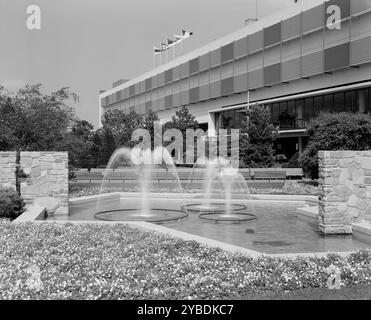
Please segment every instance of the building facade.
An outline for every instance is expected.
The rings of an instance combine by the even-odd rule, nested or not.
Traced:
[[[202,128],[209,131],[210,136],[222,128],[239,128],[246,109],[252,105],[264,105],[270,109],[272,121],[278,130],[279,136],[276,142],[276,152],[290,157],[297,152],[302,152],[306,142],[306,123],[322,111],[339,112],[343,111],[364,112],[371,112],[371,0],[314,0],[309,3],[304,1],[295,4],[283,11],[247,25],[238,31],[191,52],[136,78],[120,84],[100,94],[99,98],[100,116],[108,109],[121,109],[128,113],[135,111],[144,114],[151,109],[159,114],[160,119],[164,122],[169,121],[180,106],[187,106],[191,113],[195,115]]]

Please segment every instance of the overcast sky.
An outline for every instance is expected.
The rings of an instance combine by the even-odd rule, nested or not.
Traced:
[[[194,32],[194,37],[184,42],[184,52],[188,52],[242,27],[245,19],[255,16],[255,0],[0,0],[0,84],[13,91],[27,83],[42,83],[46,91],[55,90],[65,86],[69,87],[80,96],[80,102],[74,106],[79,117],[97,125],[98,121],[98,90],[111,88],[113,81],[123,78],[130,79],[150,70],[152,66],[152,47],[178,33],[183,28]],[[293,4],[294,0],[259,0],[259,16],[268,15]],[[30,30],[26,29],[27,7],[33,4],[41,7],[41,30]]]

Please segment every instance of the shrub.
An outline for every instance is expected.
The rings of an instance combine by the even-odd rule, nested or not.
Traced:
[[[68,168],[68,180],[70,181],[74,181],[76,178],[75,171],[74,173],[75,168],[71,165],[69,165]]]
[[[356,113],[321,113],[317,118],[310,121],[307,129],[309,136],[309,141],[307,146],[303,153],[299,158],[299,162],[305,172],[309,174],[311,178],[318,178],[318,159],[317,155],[320,150],[332,151],[333,150],[368,150],[371,146],[371,116],[366,114]]]
[[[0,188],[0,218],[4,218],[13,220],[14,219],[24,212],[24,207],[25,205],[24,201],[13,188]]]

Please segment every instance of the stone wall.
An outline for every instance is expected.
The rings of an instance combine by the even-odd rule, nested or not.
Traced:
[[[20,159],[20,163],[24,173],[29,176],[21,181],[21,193],[22,197],[36,201],[41,205],[46,206],[51,213],[68,214],[68,152],[21,152]],[[5,186],[13,186],[15,189],[15,182],[16,152],[0,152],[0,185]]]
[[[319,182],[321,192],[319,210],[319,227],[321,233],[328,234],[352,234],[352,223],[366,220],[371,221],[371,151],[321,151],[318,153],[319,161]]]
[[[15,180],[16,158],[16,152],[0,152],[0,186],[7,187],[13,187],[15,190],[16,178]]]

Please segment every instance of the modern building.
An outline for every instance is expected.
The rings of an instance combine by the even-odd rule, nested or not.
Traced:
[[[192,114],[196,116],[203,129],[208,129],[211,136],[221,128],[239,128],[246,108],[253,104],[265,105],[270,108],[272,122],[278,127],[279,137],[276,142],[276,152],[291,157],[294,153],[302,151],[306,141],[306,123],[322,110],[338,112],[344,111],[371,112],[371,0],[314,0],[295,3],[285,10],[246,25],[239,30],[176,59],[134,79],[122,83],[99,95],[101,115],[107,110],[119,108],[129,113],[134,110],[140,113],[146,113],[150,109],[156,111],[163,122],[169,121],[180,106],[187,106]]]

